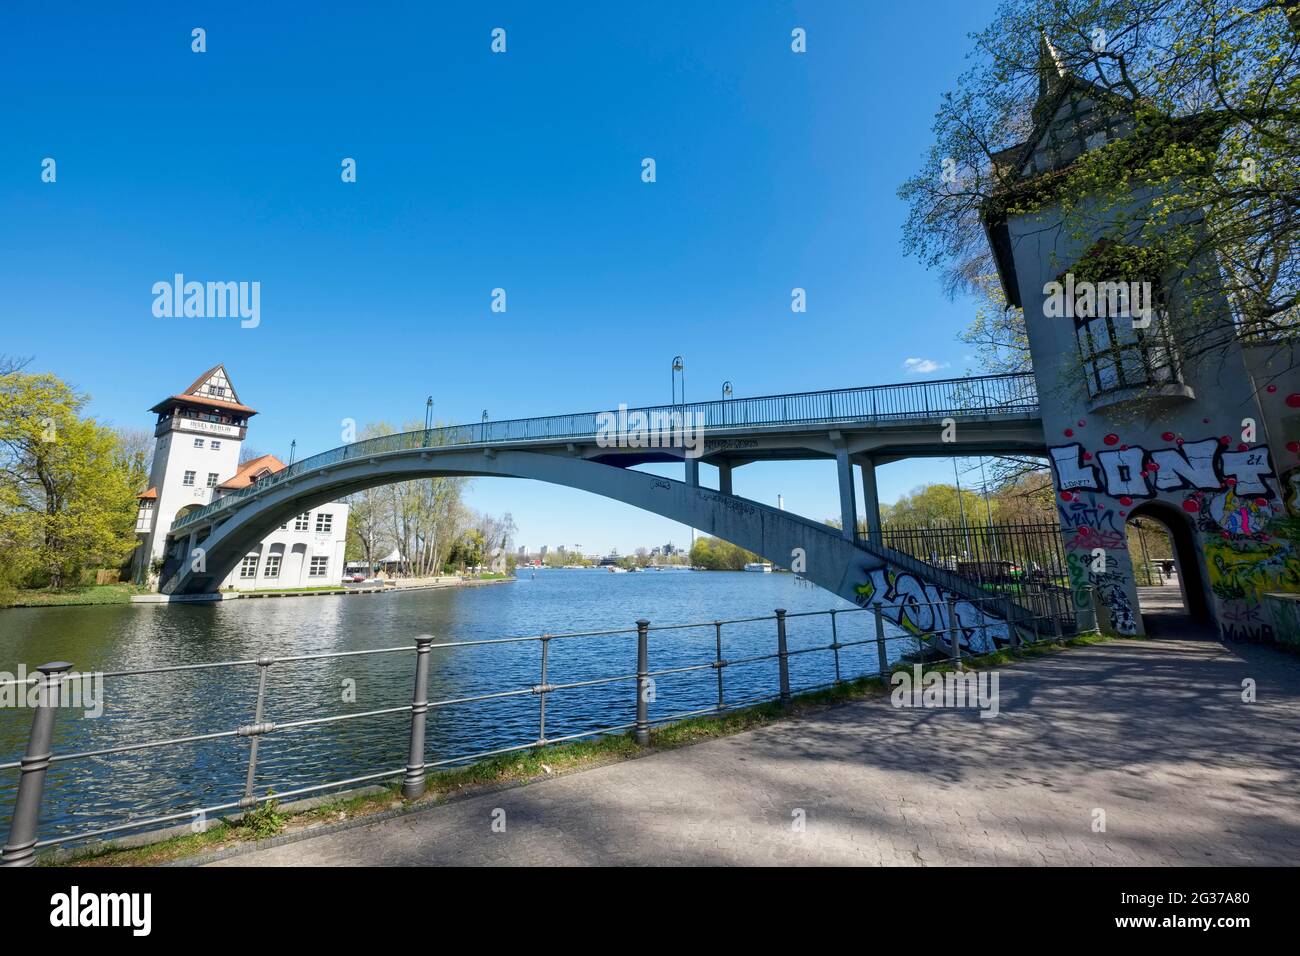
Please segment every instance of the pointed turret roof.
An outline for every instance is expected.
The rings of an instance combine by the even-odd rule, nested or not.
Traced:
[[[1045,30],[1040,30],[1039,57],[1038,69],[1039,73],[1039,98],[1045,97],[1060,80],[1066,79],[1069,75],[1062,56],[1053,44]]]
[[[220,410],[238,412],[250,417],[258,412],[241,403],[223,364],[218,364],[204,372],[182,393],[173,395],[154,406],[151,411],[159,413],[176,404],[183,404],[193,407],[208,407]]]

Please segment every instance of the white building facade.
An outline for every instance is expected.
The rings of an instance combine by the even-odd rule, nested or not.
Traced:
[[[167,398],[150,409],[158,415],[155,430],[156,443],[150,474],[150,487],[140,495],[136,530],[139,541],[133,567],[135,581],[142,583],[154,579],[165,548],[167,530],[179,515],[245,487],[287,466],[271,454],[239,462],[249,419],[258,412],[241,403],[223,365],[205,371],[186,391]],[[250,551],[221,586],[238,590],[289,589],[338,585],[344,573],[348,504],[334,501],[292,518]]]

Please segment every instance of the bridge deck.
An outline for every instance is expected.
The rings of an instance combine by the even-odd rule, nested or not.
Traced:
[[[172,525],[172,533],[199,523],[247,498],[297,476],[344,461],[401,450],[473,445],[520,448],[567,442],[599,441],[602,431],[602,417],[610,413],[643,414],[650,423],[672,421],[674,416],[702,424],[705,439],[738,439],[792,430],[826,426],[846,429],[895,426],[910,422],[932,427],[945,418],[976,420],[1036,420],[1039,407],[1033,374],[1009,374],[897,384],[694,403],[476,423],[405,432],[341,446],[294,463],[283,470],[187,514]]]
[[[224,865],[732,865],[743,864],[1292,865],[1300,856],[1300,749],[1280,745],[1275,731],[1300,724],[1300,660],[1263,647],[1186,641],[1116,641],[1000,669],[1000,716],[981,720],[971,710],[893,709],[885,697],[854,702],[742,734],[527,785],[229,857]],[[1240,704],[1241,679],[1249,675],[1270,687],[1252,706]],[[1093,809],[1106,810],[1106,833],[1092,832]],[[491,832],[495,808],[506,810],[506,832]],[[806,812],[806,832],[791,831],[796,808]]]

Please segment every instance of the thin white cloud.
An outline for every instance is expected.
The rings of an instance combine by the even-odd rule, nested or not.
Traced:
[[[912,357],[906,359],[903,364],[905,369],[915,374],[928,374],[949,367],[949,363],[945,362],[939,362],[925,358]]]

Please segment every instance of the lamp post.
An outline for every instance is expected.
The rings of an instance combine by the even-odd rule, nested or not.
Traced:
[[[967,559],[969,560],[971,556],[971,552],[969,532],[964,511],[964,505],[958,470],[958,461],[956,457],[953,458],[954,476],[955,480],[960,519],[965,545]]]
[[[1000,562],[1000,551],[995,533],[984,463],[984,457],[979,458],[980,463],[982,490],[986,508],[986,517],[991,547],[994,561]]]
[[[685,405],[684,386],[684,358],[680,355],[676,355],[672,361],[672,404],[677,405],[677,377],[680,372],[681,378],[681,404]]]
[[[432,423],[433,407],[434,403],[431,395],[426,400],[425,422],[424,429],[425,433],[424,438],[423,445],[427,446],[429,442]]]
[[[733,397],[733,387],[731,381],[727,380],[722,385],[722,395],[724,404],[723,409],[723,416],[724,420],[723,424],[729,424],[729,414],[725,403]]]
[[[289,459],[289,464],[291,465],[294,463],[296,454],[296,439],[291,441],[291,449]]]

